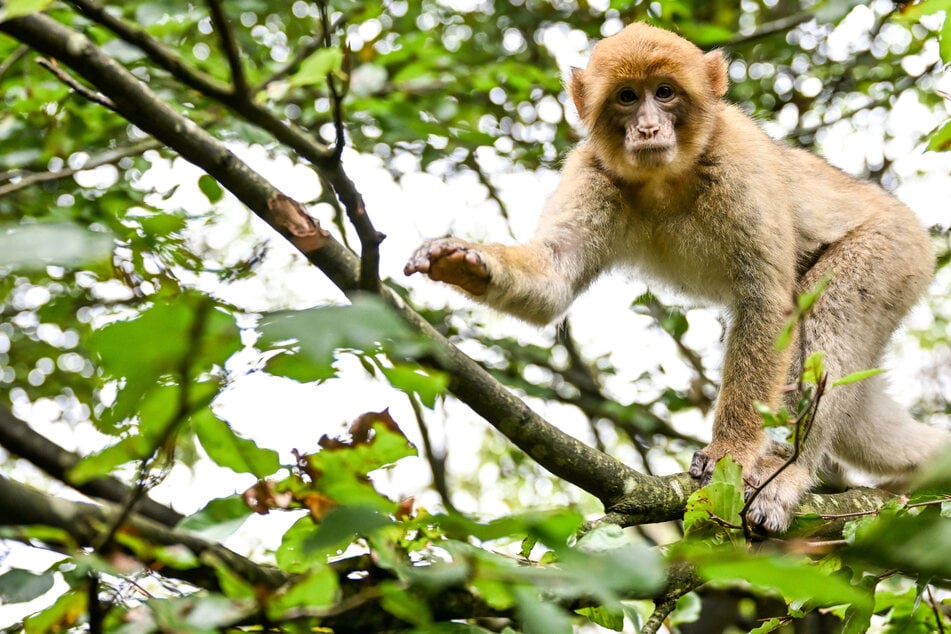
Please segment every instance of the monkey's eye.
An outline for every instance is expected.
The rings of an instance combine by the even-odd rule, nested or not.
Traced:
[[[668,101],[675,96],[675,91],[670,85],[664,84],[659,85],[655,92],[655,96],[662,101]]]
[[[618,101],[623,104],[628,105],[634,103],[637,99],[637,94],[633,89],[629,88],[623,88],[618,94]]]

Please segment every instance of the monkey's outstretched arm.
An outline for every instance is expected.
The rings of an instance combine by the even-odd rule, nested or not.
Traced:
[[[612,226],[616,215],[608,209],[615,207],[604,196],[592,197],[579,195],[578,189],[591,190],[596,184],[577,170],[566,169],[559,187],[548,202],[533,238],[524,244],[509,246],[494,243],[477,245],[458,238],[447,237],[428,240],[419,247],[404,267],[404,274],[423,273],[435,280],[453,284],[477,300],[531,322],[545,324],[559,317],[600,271],[610,264],[610,238],[617,233]]]

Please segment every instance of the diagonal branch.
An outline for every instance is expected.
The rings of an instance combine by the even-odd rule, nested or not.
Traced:
[[[103,506],[54,498],[0,475],[0,526],[16,526],[43,525],[59,528],[67,532],[81,546],[92,546],[101,534],[101,527],[113,522],[120,511],[112,505]],[[203,561],[218,560],[245,579],[268,588],[278,588],[290,579],[286,574],[278,569],[256,563],[216,543],[209,542],[186,531],[178,531],[132,513],[122,521],[121,530],[147,539],[159,545],[184,545]],[[163,574],[188,581],[207,588],[219,588],[215,570],[203,565],[193,569],[181,570],[168,567],[162,568]]]
[[[115,110],[114,104],[106,97],[100,93],[90,90],[75,80],[58,66],[55,59],[41,59],[36,60],[38,64],[50,72],[62,82],[89,101],[103,106],[110,110]]]
[[[67,475],[70,469],[78,463],[80,459],[77,455],[66,450],[30,428],[28,424],[16,417],[6,408],[0,406],[0,444],[11,453],[26,459],[51,476],[72,486]],[[107,477],[93,480],[74,488],[86,495],[121,504],[129,498],[130,488],[114,477]],[[136,507],[136,512],[156,522],[171,527],[183,519],[182,515],[171,508],[146,497],[141,499]]]
[[[284,195],[206,131],[174,110],[151,90],[87,38],[43,14],[32,14],[0,23],[0,30],[69,66],[83,78],[113,100],[117,111],[131,122],[152,135],[207,172],[282,235],[347,294],[360,289],[358,259],[312,219],[298,202]],[[559,477],[573,483],[601,499],[610,508],[639,486],[649,486],[655,481],[553,427],[496,381],[483,367],[456,348],[389,287],[380,287],[380,296],[420,334],[432,343],[432,362],[450,376],[450,390],[540,464]],[[347,176],[340,165],[328,178],[340,180]]]
[[[230,86],[205,73],[188,66],[181,57],[143,30],[124,21],[108,12],[105,6],[97,0],[67,0],[87,17],[111,31],[127,42],[141,49],[151,61],[187,86],[223,104],[253,124],[268,132],[276,139],[319,167],[324,167],[333,159],[329,149],[302,130],[285,123],[262,105],[248,98],[247,93],[234,93]]]

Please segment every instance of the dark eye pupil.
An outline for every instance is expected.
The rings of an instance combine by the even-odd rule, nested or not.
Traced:
[[[636,94],[633,90],[629,89],[625,89],[620,92],[619,97],[621,102],[626,103],[631,103],[637,99]]]
[[[660,86],[657,91],[657,96],[661,98],[670,98],[673,94],[673,90],[668,86]]]

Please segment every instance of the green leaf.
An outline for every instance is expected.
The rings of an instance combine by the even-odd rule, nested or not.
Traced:
[[[293,86],[302,86],[321,85],[326,82],[327,75],[331,72],[340,69],[343,57],[341,49],[335,48],[325,48],[318,51],[302,62],[297,72],[290,77],[289,83]]]
[[[728,541],[738,545],[745,542],[742,531],[737,528],[742,522],[740,515],[743,504],[744,485],[741,466],[728,455],[716,464],[711,482],[693,493],[688,499],[687,506],[684,517],[684,526],[686,535],[694,539],[702,536],[712,538],[716,541]],[[718,521],[712,521],[715,517]]]
[[[802,379],[805,384],[818,385],[821,378],[825,373],[824,357],[825,353],[822,351],[817,351],[808,356],[803,365]]]
[[[903,5],[898,15],[898,19],[903,22],[911,22],[918,21],[923,15],[931,15],[942,11],[951,12],[951,0],[926,0],[912,5]],[[945,27],[948,23],[946,18]]]
[[[932,133],[929,139],[927,150],[934,151],[946,151],[951,150],[951,121],[947,121],[939,127],[936,131]],[[942,39],[942,45],[946,42],[948,47],[951,48],[951,33],[947,37]],[[946,25],[951,23],[951,19],[946,19]],[[951,50],[948,54],[951,55]]]
[[[21,270],[41,270],[50,265],[73,267],[83,264],[107,260],[112,252],[114,241],[113,236],[100,232],[91,230],[71,222],[45,222],[47,223],[20,224],[0,230],[0,268],[5,267]]]
[[[220,366],[240,347],[240,335],[232,315],[207,306],[208,298],[184,295],[171,302],[157,302],[131,319],[112,323],[94,332],[88,340],[89,349],[99,357],[100,365],[108,378],[125,378],[114,405],[101,416],[101,423],[113,425],[138,414],[143,429],[149,426],[166,424],[178,409],[177,392],[173,400],[171,390],[176,388],[162,378],[169,376],[181,381],[181,371],[187,371],[190,383],[189,406],[207,404],[217,392],[217,385],[212,381],[198,382],[194,377]],[[164,414],[155,413],[164,407],[169,412]],[[144,411],[147,406],[153,408],[148,416]]]
[[[416,394],[424,405],[429,408],[435,407],[437,397],[445,393],[448,388],[449,380],[448,375],[439,371],[423,368],[417,365],[400,364],[390,368],[384,368],[383,373],[392,386],[410,394]]]
[[[328,565],[318,565],[311,567],[307,574],[295,580],[292,585],[268,600],[267,611],[269,618],[276,620],[281,619],[287,611],[299,608],[308,609],[323,608],[332,604],[337,597],[339,589],[338,577]]]
[[[567,612],[562,608],[553,602],[541,599],[534,589],[520,587],[515,589],[515,595],[517,600],[519,619],[526,634],[571,634],[572,630],[571,621]]]
[[[52,572],[36,573],[20,569],[12,569],[0,575],[0,604],[28,602],[47,593],[53,587],[54,579]]]
[[[851,585],[844,576],[824,570],[806,558],[787,556],[765,556],[749,555],[735,548],[728,557],[722,552],[716,552],[705,557],[694,559],[700,573],[708,581],[747,583],[757,588],[772,590],[780,593],[786,601],[806,601],[813,606],[829,606],[845,604],[871,604],[871,594],[858,587]]]
[[[201,191],[212,204],[217,203],[223,198],[224,191],[217,180],[207,174],[202,174],[198,180],[198,186]]]
[[[240,494],[225,497],[213,499],[209,502],[199,511],[185,518],[178,524],[178,528],[202,535],[207,539],[220,541],[232,534],[245,522],[252,512]]]
[[[624,613],[622,609],[603,606],[584,608],[576,610],[577,613],[587,617],[591,622],[611,630],[619,632],[623,630],[624,620]]]
[[[71,590],[63,594],[49,607],[25,619],[23,631],[27,634],[48,634],[52,632],[62,632],[69,631],[74,625],[78,625],[79,621],[87,613],[87,592]]]
[[[388,306],[379,298],[366,295],[356,295],[351,306],[332,306],[293,312],[274,313],[265,317],[260,326],[262,347],[279,349],[296,355],[302,359],[292,369],[296,380],[318,380],[333,375],[334,352],[339,349],[354,349],[370,353],[382,350],[403,357],[419,356],[427,349],[425,338],[412,332],[408,325]],[[279,375],[285,367],[280,364],[282,354],[268,362],[268,371]]]
[[[54,0],[5,0],[2,9],[0,9],[0,22],[32,13],[44,10],[52,4]]]
[[[685,314],[681,311],[676,309],[672,309],[660,322],[661,327],[675,339],[679,339],[685,334],[689,327],[689,324]]]
[[[349,544],[355,537],[368,535],[385,526],[390,526],[394,522],[385,515],[372,508],[356,506],[342,506],[331,511],[323,518],[318,529],[305,538],[302,543],[303,553],[311,557],[318,553],[332,552]]]
[[[382,592],[381,606],[389,613],[413,625],[424,627],[431,623],[432,619],[430,605],[416,593],[410,591],[395,582],[387,582],[380,583],[379,588]]]
[[[80,485],[98,477],[103,477],[109,475],[118,466],[134,460],[140,460],[152,452],[153,447],[146,437],[136,435],[127,437],[99,452],[84,457],[67,472],[68,481],[74,485]]]
[[[749,634],[767,634],[776,631],[788,623],[788,619],[783,619],[774,617],[763,622],[762,626],[750,630]]]
[[[214,415],[210,409],[206,408],[191,418],[192,426],[201,445],[212,459],[219,465],[229,468],[238,473],[250,473],[259,478],[263,478],[276,472],[281,466],[277,452],[270,449],[259,448],[254,441],[240,437],[234,433],[230,426]]]
[[[160,376],[177,369],[183,356],[189,351],[189,338],[185,336],[194,314],[187,302],[160,302],[147,309],[132,319],[112,323],[94,332],[89,339],[89,346],[98,356],[103,370],[111,377],[124,377],[142,390],[153,385]]]
[[[831,271],[825,274],[815,285],[812,289],[803,293],[797,297],[797,307],[800,312],[804,314],[808,312],[825,291],[834,273]]]
[[[833,387],[837,386],[851,384],[875,376],[884,372],[884,370],[880,368],[869,369],[855,372],[833,381],[832,385]]]

